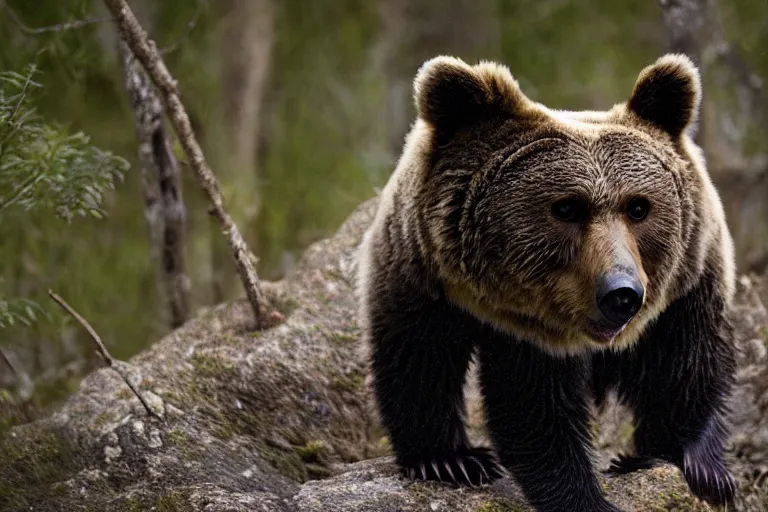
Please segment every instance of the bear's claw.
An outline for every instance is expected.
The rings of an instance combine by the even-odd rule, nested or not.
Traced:
[[[623,454],[621,454],[610,460],[610,465],[603,473],[604,476],[609,477],[628,474],[637,471],[650,469],[660,462],[658,459],[646,456],[631,456]]]
[[[472,487],[491,483],[496,480],[507,476],[507,472],[488,448],[481,447],[466,448],[460,450],[455,453],[436,458],[429,461],[402,465],[402,471],[409,480],[426,480],[448,482]]]
[[[720,506],[732,502],[736,492],[736,482],[720,460],[714,457],[700,457],[696,451],[686,455],[681,469],[692,494],[699,498],[713,505]],[[609,477],[628,474],[637,471],[650,469],[663,461],[660,459],[648,456],[629,456],[621,454],[612,460],[609,468],[603,472],[604,476]]]
[[[737,488],[735,480],[721,461],[709,459],[705,464],[702,460],[686,455],[682,470],[691,492],[699,498],[713,505],[720,506],[732,502]]]

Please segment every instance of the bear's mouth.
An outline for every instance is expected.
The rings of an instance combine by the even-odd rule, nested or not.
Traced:
[[[588,320],[588,331],[590,336],[599,344],[611,344],[619,335],[626,328],[627,324],[620,326],[610,326],[600,322],[596,322],[592,320]]]

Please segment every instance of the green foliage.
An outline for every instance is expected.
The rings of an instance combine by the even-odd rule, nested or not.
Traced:
[[[69,221],[75,216],[88,216],[100,218],[106,213],[102,206],[105,192],[112,190],[129,165],[125,160],[90,144],[90,139],[83,133],[68,134],[62,127],[44,122],[33,106],[34,92],[42,86],[34,80],[37,71],[35,65],[29,65],[23,73],[7,71],[0,73],[0,222],[12,218],[22,224],[34,212],[56,216]],[[30,326],[44,311],[37,303],[27,298],[7,298],[9,293],[5,286],[0,286],[0,330],[19,326]],[[5,285],[5,279],[0,274],[0,285]]]
[[[224,107],[230,94],[224,74],[227,46],[224,42],[233,1],[131,0],[131,6],[161,49],[182,39],[177,48],[163,57],[177,81],[193,125],[236,219],[247,218],[240,209],[251,207],[259,195],[260,213],[251,225],[239,225],[258,255],[261,277],[279,278],[281,258],[332,232],[355,205],[374,194],[391,173],[411,116],[410,82],[421,61],[447,50],[471,61],[480,58],[499,59],[508,65],[528,96],[557,108],[605,108],[627,98],[639,70],[665,50],[666,38],[659,4],[642,0],[574,2],[547,0],[532,3],[478,0],[475,11],[489,14],[481,30],[459,16],[443,15],[446,7],[427,0],[309,2],[301,0],[274,1],[277,15],[266,97],[262,109],[257,169],[231,169],[227,143],[231,133]],[[100,210],[109,212],[109,222],[100,222],[89,214],[92,201],[70,210],[87,214],[78,223],[62,223],[49,213],[58,211],[54,201],[41,210],[6,209],[0,218],[0,292],[42,302],[49,287],[66,297],[95,326],[116,358],[128,358],[167,331],[156,287],[156,263],[150,256],[139,172],[128,172],[118,195],[103,187]],[[100,0],[7,0],[0,5],[0,69],[19,69],[34,60],[42,72],[35,76],[34,103],[42,119],[62,122],[59,133],[88,133],[94,145],[135,161],[137,145],[133,115],[125,91],[111,23],[95,24],[74,30],[28,34],[1,7],[11,8],[27,27],[39,27],[107,15]],[[212,230],[208,204],[187,169],[182,169],[188,223],[187,266],[192,286],[192,308],[211,303],[211,241],[219,229]],[[745,59],[761,77],[768,73],[766,2],[734,0],[720,3],[727,38],[744,51]],[[26,329],[16,315],[13,326],[6,324],[0,344],[12,344],[33,375],[51,361],[36,362],[38,353],[50,354],[53,361],[79,356],[63,350],[61,340],[74,331],[59,316]],[[392,44],[413,39],[389,32],[383,8],[394,4],[416,6],[400,22],[416,28],[419,43],[393,53]],[[24,302],[7,306],[17,315],[27,311]],[[453,47],[443,46],[444,30],[453,35]],[[480,31],[487,46],[470,43]],[[755,133],[755,143],[765,148],[763,133]],[[714,96],[717,88],[705,83],[705,95]],[[0,198],[12,193],[0,184]],[[341,379],[335,384],[345,386],[356,383]],[[43,198],[51,187],[39,188]]]
[[[58,127],[43,123],[31,105],[31,91],[41,86],[33,80],[36,69],[31,65],[24,74],[11,71],[0,73],[0,215],[6,210],[14,206],[29,210],[33,208],[51,209],[59,217],[69,220],[75,215],[101,218],[105,213],[101,206],[105,191],[114,189],[115,180],[120,179],[128,166],[125,160],[91,145],[89,137],[81,132],[70,135]]]
[[[20,324],[28,326],[35,320],[42,310],[35,302],[24,299],[4,299],[0,298],[0,329]]]

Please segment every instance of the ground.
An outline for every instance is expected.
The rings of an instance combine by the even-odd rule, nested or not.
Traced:
[[[150,417],[114,369],[104,368],[90,375],[60,409],[48,417],[10,430],[0,441],[0,510],[67,511],[71,510],[160,511],[408,511],[507,512],[528,510],[513,482],[507,480],[485,489],[456,489],[444,484],[409,483],[399,479],[371,404],[360,343],[353,286],[356,247],[374,212],[376,199],[360,206],[333,237],[309,247],[296,273],[282,282],[264,284],[271,302],[287,318],[282,324],[265,331],[252,330],[249,306],[242,300],[209,309],[123,365],[158,417]],[[758,511],[768,508],[765,477],[768,458],[768,376],[766,346],[768,315],[760,299],[762,280],[742,277],[736,315],[741,351],[738,389],[733,401],[734,434],[732,456],[743,489],[737,510]],[[628,510],[661,511],[710,511],[691,497],[676,468],[661,467],[651,471],[603,482],[611,499]],[[594,429],[603,460],[625,443],[631,431],[624,411],[610,406]],[[476,389],[469,390],[473,437],[484,437]],[[10,402],[0,395],[0,407]]]

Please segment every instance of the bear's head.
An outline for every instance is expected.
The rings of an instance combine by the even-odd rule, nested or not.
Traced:
[[[687,134],[696,120],[700,94],[700,76],[691,61],[682,55],[666,55],[642,71],[628,100],[604,112],[573,112],[552,110],[525,97],[506,67],[486,62],[471,66],[456,58],[438,57],[424,64],[415,79],[414,94],[418,120],[407,145],[421,158],[408,179],[418,211],[420,234],[449,298],[481,319],[518,336],[538,343],[553,353],[572,353],[588,348],[623,348],[636,341],[644,329],[700,275],[720,229],[722,210],[698,149]]]

